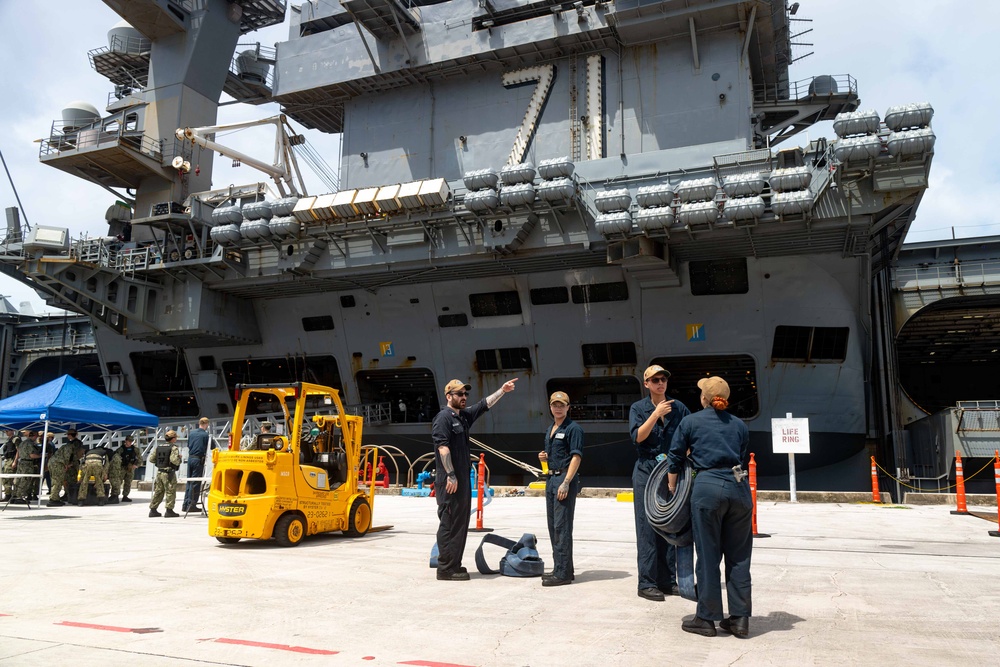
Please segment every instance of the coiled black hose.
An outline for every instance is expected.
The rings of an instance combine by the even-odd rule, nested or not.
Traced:
[[[649,477],[644,496],[646,516],[650,526],[670,544],[680,547],[688,546],[693,543],[690,515],[690,499],[693,480],[693,472],[689,461],[685,460],[678,477],[675,493],[671,494],[668,487],[667,461],[663,460],[654,468]]]

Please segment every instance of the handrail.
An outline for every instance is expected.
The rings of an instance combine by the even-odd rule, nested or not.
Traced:
[[[119,122],[116,130],[103,129],[109,119],[104,119],[89,125],[80,127],[72,125],[63,120],[54,120],[51,126],[49,138],[41,140],[39,150],[39,158],[59,153],[119,143],[126,145],[143,154],[157,161],[161,161],[163,152],[163,142],[152,139],[141,130],[126,130],[124,125]]]
[[[847,73],[837,75],[826,75],[816,76],[793,82],[779,82],[772,84],[757,84],[753,86],[754,103],[758,105],[773,103],[791,103],[808,101],[831,97],[835,95],[858,94],[857,82],[855,78]],[[836,83],[835,90],[823,90],[822,86],[830,82]]]
[[[963,286],[979,286],[1000,284],[1000,261],[985,262],[937,264],[929,266],[911,267],[895,267],[892,274],[892,284],[894,289],[902,291],[918,291]]]

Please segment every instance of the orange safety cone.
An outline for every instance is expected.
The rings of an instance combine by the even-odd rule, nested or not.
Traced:
[[[492,532],[493,528],[483,528],[483,515],[485,488],[485,476],[486,472],[485,461],[485,455],[481,453],[478,465],[477,484],[477,499],[476,522],[476,528],[472,530],[475,532]]]
[[[1000,537],[1000,450],[995,450],[995,459],[994,464],[995,480],[998,508],[998,531],[989,531],[989,535],[996,537]]]
[[[951,514],[964,515],[970,514],[967,510],[963,467],[960,451],[956,451],[955,456],[957,509],[951,512]]]
[[[752,501],[752,536],[756,538],[764,538],[771,536],[767,534],[758,533],[757,514],[757,476],[756,472],[757,466],[754,453],[750,452],[749,472],[748,476]]]
[[[871,469],[872,491],[872,503],[881,503],[878,480],[877,473],[877,465],[874,455],[871,458]]]

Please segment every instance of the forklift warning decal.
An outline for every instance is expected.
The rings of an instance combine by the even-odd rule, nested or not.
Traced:
[[[217,507],[217,511],[220,516],[243,516],[246,512],[247,506],[242,504],[232,503],[219,503]]]

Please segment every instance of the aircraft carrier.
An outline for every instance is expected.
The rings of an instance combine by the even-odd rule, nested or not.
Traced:
[[[282,0],[105,0],[123,19],[89,55],[92,66],[110,80],[106,109],[70,104],[40,146],[41,161],[94,183],[94,197],[109,196],[107,219],[92,221],[97,235],[74,240],[64,228],[39,226],[3,245],[2,268],[92,324],[106,392],[169,422],[230,415],[235,384],[305,380],[337,387],[352,410],[366,416],[365,442],[398,446],[412,458],[430,451],[429,424],[449,378],[472,383],[474,400],[516,376],[518,388],[474,427],[475,437],[525,462],[536,462],[549,392],[566,390],[587,436],[584,476],[592,484],[623,485],[631,471],[628,407],[642,395],[641,370],[654,362],[670,370],[669,395],[696,409],[698,378],[715,374],[730,381],[732,411],[748,422],[758,463],[781,479],[786,457],[771,455],[771,418],[808,417],[812,452],[800,462],[799,488],[864,488],[871,454],[893,467],[902,446],[896,402],[892,267],[926,188],[934,149],[931,104],[914,99],[877,111],[861,105],[862,84],[849,74],[824,72],[800,82],[789,78],[798,3],[775,1],[317,0],[289,6]],[[227,101],[280,103],[283,115],[267,120],[275,139],[252,156],[226,147],[217,106]],[[340,179],[326,192],[307,193],[298,175],[298,160],[316,161],[306,138],[313,132],[342,134],[342,153],[331,157]],[[212,165],[216,152],[260,170],[260,182],[213,186]],[[290,34],[273,48],[246,44],[253,31],[286,20]],[[830,120],[835,134],[798,145],[803,130]],[[498,482],[516,479],[522,471],[494,462]]]

